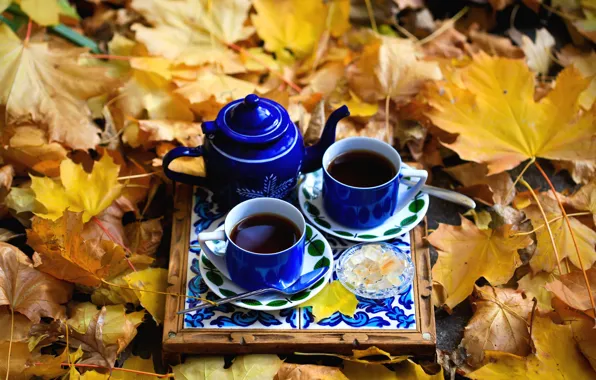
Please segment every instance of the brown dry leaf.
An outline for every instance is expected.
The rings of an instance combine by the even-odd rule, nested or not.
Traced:
[[[5,161],[15,164],[17,171],[23,171],[27,168],[31,168],[35,171],[48,176],[59,176],[59,163],[67,157],[67,152],[61,144],[54,142],[49,142],[47,135],[45,131],[32,126],[20,126],[15,128],[9,140],[7,145],[2,147],[2,155]]]
[[[14,342],[11,344],[8,342],[0,342],[0,356],[3,360],[0,360],[0,378],[3,378],[13,380],[30,379],[30,376],[25,375],[23,372],[26,368],[30,354],[27,343],[19,342]],[[8,370],[8,357],[9,345],[11,346],[10,369]],[[7,377],[7,369],[9,372]]]
[[[73,213],[67,210],[63,216],[55,222],[37,217],[32,219],[32,228],[27,231],[29,245],[36,250],[33,259],[37,268],[54,276],[67,281],[89,286],[98,286],[104,278],[112,277],[124,271],[128,266],[125,253],[122,247],[108,240],[101,240],[97,239],[85,240],[81,237],[83,226],[81,213]]]
[[[475,312],[465,329],[462,344],[470,356],[469,363],[476,366],[482,362],[485,350],[505,352],[521,356],[525,356],[530,353],[529,316],[532,309],[532,303],[530,299],[524,299],[521,294],[512,289],[502,289],[486,286],[475,288],[474,297]]]
[[[41,317],[47,317],[59,319],[64,317],[64,304],[69,300],[72,294],[72,286],[49,275],[41,272],[34,268],[30,259],[17,248],[9,244],[0,242],[0,305],[8,305],[15,311],[25,315],[33,322],[39,322]]]
[[[138,123],[140,129],[148,133],[148,141],[176,141],[185,146],[194,147],[202,145],[203,139],[203,133],[201,127],[201,123],[196,123],[184,121],[162,120],[139,120]]]
[[[591,212],[593,217],[594,222],[596,225],[596,178],[589,183],[582,187],[572,195],[566,198],[566,203],[577,209]]]
[[[553,295],[547,288],[546,286],[555,280],[555,276],[551,273],[544,272],[540,272],[534,275],[530,273],[518,280],[518,286],[517,291],[525,294],[528,299],[536,298],[537,302],[537,310],[541,312],[548,312],[552,310],[551,302]]]
[[[397,102],[407,100],[417,93],[425,81],[442,79],[442,74],[437,62],[423,61],[423,54],[419,47],[410,40],[384,36],[380,36],[369,44],[365,45],[362,55],[348,69],[348,79],[351,90],[366,102],[371,103],[388,97]]]
[[[12,331],[12,338],[11,336],[11,328],[4,328],[0,329],[0,342],[7,342],[11,340],[14,342],[28,342],[30,330],[33,323],[25,316],[18,313],[14,313],[14,327]],[[12,317],[9,308],[6,306],[0,306],[0,326],[4,326],[6,327],[11,326]]]
[[[480,199],[489,204],[496,204],[508,205],[513,199],[516,193],[511,176],[507,173],[501,173],[488,176],[488,168],[484,165],[471,162],[444,169],[448,173],[465,187],[457,189],[461,193]]]
[[[86,49],[63,47],[50,49],[47,43],[30,42],[24,45],[5,23],[0,28],[0,37],[4,41],[0,46],[0,56],[4,56],[0,68],[0,103],[5,104],[8,123],[19,123],[31,121],[47,127],[49,142],[57,141],[74,149],[92,149],[99,143],[98,128],[90,119],[90,112],[85,100],[106,92],[115,85],[115,80],[108,78],[106,68],[79,65],[77,61]]]
[[[554,293],[554,296],[571,307],[580,311],[588,311],[592,308],[583,273],[580,271],[573,271],[573,272],[565,274],[559,277],[559,279],[551,282],[546,285],[547,289]],[[585,271],[588,278],[593,296],[596,295],[596,268],[591,268]]]
[[[155,254],[160,243],[163,234],[163,230],[160,219],[152,219],[145,221],[132,223],[125,226],[124,230],[130,243],[129,247],[131,251],[141,255],[147,255],[151,256]]]
[[[124,227],[122,223],[122,218],[125,212],[134,211],[134,208],[129,208],[127,204],[126,199],[121,196],[121,197],[117,199],[109,206],[92,220],[85,224],[81,233],[81,237],[86,240],[94,239],[107,240],[112,240],[125,246],[128,246],[128,240],[124,231]]]
[[[281,366],[273,380],[349,380],[342,372],[340,368],[327,366],[304,364],[295,364],[284,363]]]
[[[593,317],[587,315],[566,305],[567,304],[556,298],[553,301],[553,307],[560,318],[565,322],[571,325],[574,338],[577,343],[579,348],[590,363],[592,368],[596,369],[596,331]]]
[[[448,24],[450,26],[440,34],[433,38],[423,45],[423,51],[427,57],[459,58],[461,58],[466,55],[469,49],[466,36],[455,29],[451,20],[443,22]],[[437,29],[441,27],[442,23],[437,23]]]
[[[10,190],[15,173],[14,169],[12,165],[5,165],[0,168],[0,189],[6,190]]]
[[[579,379],[590,379],[596,376],[590,365],[580,352],[573,337],[571,326],[567,325],[558,325],[552,322],[550,318],[546,317],[534,316],[532,335],[535,352],[526,357],[522,357],[507,353],[495,351],[485,353],[490,363],[473,372],[466,375],[472,379],[493,380],[501,379],[505,380],[518,379],[539,380],[550,379],[554,380]]]
[[[549,225],[553,235],[558,254],[559,261],[567,257],[576,268],[581,268],[571,233],[564,219],[558,205],[551,192],[538,194],[539,199],[549,221]],[[541,213],[537,205],[533,204],[523,210],[532,223],[534,229],[539,229],[535,232],[537,245],[536,250],[530,261],[530,267],[534,273],[541,271],[552,272],[557,266],[557,261],[550,237]],[[591,229],[573,217],[568,217],[579,249],[584,268],[590,268],[596,261],[596,232]],[[565,199],[562,195],[558,194],[560,199]]]
[[[571,174],[573,181],[579,184],[584,184],[589,183],[591,179],[596,178],[596,163],[592,160],[559,161],[554,160],[553,163],[554,166],[557,171],[563,170],[567,170]]]
[[[473,46],[491,55],[500,56],[511,58],[522,58],[525,56],[522,49],[514,45],[509,38],[502,37],[481,31],[479,25],[474,24],[468,29],[468,34]]]
[[[83,351],[79,348],[74,353],[70,353],[70,349],[65,348],[59,356],[47,355],[36,355],[31,358],[29,365],[24,372],[25,375],[30,377],[46,379],[54,379],[62,376],[68,372],[68,368],[64,368],[63,363],[74,363],[82,357]]]
[[[522,263],[517,250],[527,247],[532,241],[528,236],[512,236],[512,225],[505,225],[494,230],[480,230],[470,221],[462,217],[460,226],[453,226],[445,224],[440,224],[438,229],[430,235],[428,239],[431,244],[437,248],[439,257],[432,271],[433,280],[441,284],[444,288],[448,296],[444,303],[448,309],[452,309],[471,294],[476,280],[483,276],[493,286],[505,284],[511,278],[515,270]]]
[[[490,3],[494,10],[499,11],[504,9],[508,6],[512,4],[515,1],[513,0],[488,0],[489,4]]]

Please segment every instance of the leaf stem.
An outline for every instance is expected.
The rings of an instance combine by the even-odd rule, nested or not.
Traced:
[[[13,340],[14,326],[14,311],[12,305],[9,305],[9,306],[11,313],[11,318],[10,337],[8,351],[8,357],[6,369],[6,378],[4,379],[8,380],[10,372],[11,354]]]
[[[522,178],[518,181],[527,188],[534,199],[535,200],[545,222],[544,226],[545,225],[547,229],[551,242],[556,259],[557,266],[559,271],[559,273],[563,273],[560,263],[560,260],[557,247],[555,243],[553,234],[549,224],[548,225],[548,220],[545,212],[537,196],[531,186]]]
[[[213,301],[199,297],[175,293],[165,292],[158,291],[138,288],[133,288],[133,287],[116,284],[103,279],[100,280],[107,285],[120,288],[125,289],[142,292],[165,295],[188,298],[205,302],[210,304],[216,307],[216,303]]]
[[[446,22],[445,22],[436,30],[431,34],[423,39],[417,42],[420,46],[433,40],[445,32],[454,25],[457,20],[467,13],[469,7],[465,7],[453,17]]]
[[[587,289],[591,304],[596,316],[596,305],[591,289],[590,285],[579,249],[574,232],[571,226],[570,221],[556,190],[548,177],[539,163],[536,161],[534,164],[540,172],[548,184],[558,204],[566,223],[572,238],[572,239],[577,256]]]
[[[32,30],[32,20],[30,19],[29,18],[27,26],[27,30],[26,35],[24,41],[24,45],[27,45],[29,42],[31,36]]]
[[[511,193],[515,188],[516,185],[522,177],[523,175],[534,162],[535,162],[536,158],[534,157],[532,157],[528,163],[525,166],[520,173],[516,178],[511,187],[506,193],[507,193],[507,199],[511,194]]]
[[[535,297],[533,297],[532,302],[533,300],[533,304],[530,317],[529,330],[529,338],[532,346],[532,350],[535,354],[535,348],[532,340],[533,324],[535,312],[537,305],[537,298]]]
[[[378,33],[378,30],[376,22],[374,15],[373,6],[372,8],[371,0],[365,0],[367,11],[371,25],[371,26],[375,33]]]
[[[512,236],[519,236],[528,235],[533,233],[539,230],[544,227],[544,225],[540,225],[540,226],[530,231],[526,232],[521,232],[510,235]],[[576,213],[568,214],[568,216],[578,216],[591,215],[591,212],[580,212]],[[550,224],[558,220],[563,218],[563,216],[562,215],[549,220],[548,223]]]

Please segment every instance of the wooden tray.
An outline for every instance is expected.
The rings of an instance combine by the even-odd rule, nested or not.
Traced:
[[[185,297],[167,296],[164,326],[163,346],[165,351],[206,354],[285,353],[302,352],[316,352],[350,354],[352,349],[364,349],[371,346],[376,346],[395,355],[405,354],[428,357],[435,356],[436,338],[434,316],[431,300],[430,260],[428,247],[424,246],[422,237],[427,235],[425,227],[417,226],[408,236],[402,236],[396,244],[407,244],[416,268],[416,275],[411,291],[397,297],[385,300],[362,300],[355,318],[349,318],[338,313],[325,321],[314,322],[309,308],[288,309],[271,313],[252,311],[233,306],[229,309],[208,313],[209,319],[202,315],[177,315],[176,312],[188,306]],[[216,228],[223,218],[223,214],[207,200],[209,192],[198,187],[194,192],[190,186],[177,184],[175,191],[175,204],[168,280],[170,285],[167,292],[179,294],[196,294],[201,278],[191,263],[197,263],[197,249],[191,243],[198,231]],[[335,238],[327,237],[338,257],[343,249],[352,244]]]

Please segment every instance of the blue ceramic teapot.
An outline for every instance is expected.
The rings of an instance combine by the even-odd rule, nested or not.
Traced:
[[[242,99],[232,101],[221,109],[215,121],[203,122],[202,128],[206,138],[203,146],[193,147],[178,147],[168,152],[163,159],[163,166],[166,176],[175,181],[196,185],[206,185],[214,192],[217,202],[228,208],[248,199],[262,197],[285,198],[295,186],[300,172],[306,173],[319,169],[322,164],[322,157],[327,148],[335,141],[336,126],[339,120],[349,116],[349,110],[345,105],[334,111],[328,119],[319,142],[311,147],[304,147],[302,135],[283,107],[274,101],[251,94]],[[173,171],[168,168],[172,161],[180,157],[198,157],[204,156],[207,177],[194,176]]]

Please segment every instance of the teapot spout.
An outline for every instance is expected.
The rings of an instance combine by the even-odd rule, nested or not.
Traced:
[[[320,140],[312,146],[306,148],[305,159],[300,172],[307,173],[315,171],[321,168],[322,164],[322,159],[325,152],[335,141],[337,123],[342,119],[350,115],[349,109],[345,104],[331,113],[325,124]]]

